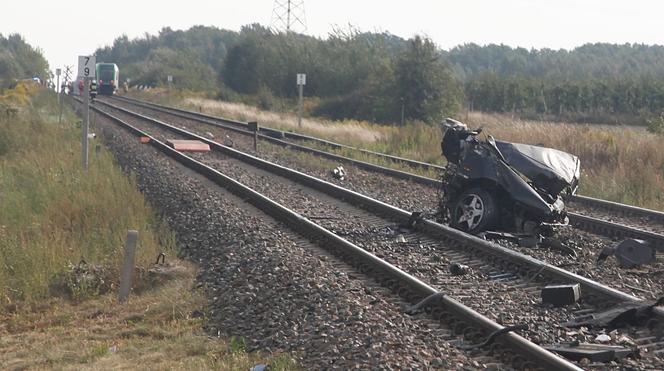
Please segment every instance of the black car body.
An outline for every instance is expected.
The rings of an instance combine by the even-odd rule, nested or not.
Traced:
[[[577,189],[580,172],[580,162],[578,157],[565,152],[549,148],[523,144],[495,141],[490,135],[481,140],[480,131],[471,131],[462,123],[448,119],[445,125],[445,132],[441,146],[448,163],[443,178],[443,190],[439,213],[454,227],[472,233],[495,228],[512,231],[532,233],[544,225],[567,224],[567,218],[564,201],[566,197],[573,194]]]

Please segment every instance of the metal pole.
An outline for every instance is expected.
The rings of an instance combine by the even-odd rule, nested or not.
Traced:
[[[298,127],[302,128],[302,120],[303,100],[303,85],[301,84],[298,85],[299,89],[299,95],[298,114]]]
[[[84,81],[83,95],[84,105],[84,119],[82,123],[82,161],[83,169],[86,170],[88,169],[88,139],[89,117],[89,98],[89,78],[85,76]]]
[[[64,90],[65,89],[59,86],[58,87],[59,109],[59,124],[61,124],[62,120],[63,103],[63,99],[64,99],[62,96]]]
[[[138,231],[134,230],[128,230],[125,248],[124,261],[121,273],[119,293],[118,298],[120,303],[126,302],[131,288],[134,269],[136,246],[137,248]]]
[[[60,102],[60,98],[61,98],[59,93],[60,91],[60,74],[57,74],[56,93],[57,91],[58,95],[58,103]]]
[[[401,104],[402,102],[401,109],[401,126],[405,125],[404,124],[405,114],[405,105],[404,100],[405,99],[401,98]]]

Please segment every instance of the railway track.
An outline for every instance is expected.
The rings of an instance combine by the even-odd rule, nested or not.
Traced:
[[[660,251],[664,251],[664,212],[646,209],[584,196],[574,195],[570,207],[570,223],[579,229],[613,238],[635,238],[648,241]],[[267,128],[260,128],[260,138],[274,144],[288,147],[292,149],[346,163],[371,171],[437,188],[441,186],[439,180],[401,170],[378,165],[295,143],[306,141],[333,148],[343,148],[415,168],[425,169],[429,171],[438,172],[443,169],[441,166],[412,160],[357,148],[336,143],[310,136]],[[115,99],[146,108],[230,130],[245,135],[253,135],[245,122],[220,118],[191,111],[174,108],[124,97],[116,97]],[[630,217],[640,217],[638,224],[633,222]]]
[[[338,238],[340,234],[353,242],[356,247],[365,252],[370,251],[393,260],[395,264],[403,266],[408,270],[419,272],[421,262],[435,256],[444,261],[422,266],[429,272],[423,275],[440,287],[447,287],[454,295],[464,297],[463,292],[470,287],[489,302],[501,302],[494,292],[520,290],[525,290],[532,299],[544,282],[577,282],[584,288],[584,307],[576,310],[586,313],[594,311],[610,303],[639,300],[634,297],[534,259],[426,220],[418,220],[415,227],[399,235],[403,242],[384,250],[382,245],[389,245],[394,236],[390,234],[386,240],[384,231],[372,229],[375,225],[387,227],[391,231],[399,228],[394,226],[412,221],[410,213],[331,184],[219,145],[215,142],[172,126],[165,126],[160,122],[114,106],[114,109],[132,118],[159,125],[169,130],[169,134],[161,133],[162,139],[175,133],[179,136],[203,140],[222,153],[225,158],[211,161],[216,166],[229,162],[230,158],[246,161],[263,172],[275,172],[283,178],[294,177],[299,185],[305,185],[314,189],[296,198],[299,202],[306,201],[300,211],[305,211],[312,206],[333,208],[335,216],[348,220],[354,219],[355,223],[347,227],[332,224]],[[436,266],[440,267],[449,262],[460,262],[469,265],[479,273],[473,284],[447,279],[436,278],[443,274]],[[294,188],[293,180],[284,179],[277,182],[271,180],[269,188],[278,189],[277,193]],[[248,182],[253,182],[249,173],[256,173],[255,169],[249,172],[225,167],[224,172],[235,172]],[[557,319],[570,318],[573,312],[557,313]],[[311,220],[325,220],[330,216],[308,215]],[[313,205],[313,200],[324,200],[327,196],[329,204]],[[333,205],[336,198],[345,199],[346,206]],[[403,257],[397,257],[398,254],[420,257],[411,261]],[[264,184],[265,178],[253,179],[254,185]],[[484,288],[483,283],[486,277],[494,286]],[[364,211],[358,212],[353,205],[362,205]],[[537,316],[537,311],[531,312],[522,317]],[[480,304],[475,305],[486,311],[492,309]],[[510,313],[510,307],[500,308],[503,312]],[[416,246],[415,251],[407,252],[409,246]],[[516,316],[507,322],[518,321],[520,316]],[[366,239],[372,242],[360,247]],[[296,201],[293,208],[299,208]],[[429,255],[421,252],[429,250]],[[424,295],[417,291],[420,298]],[[646,347],[653,345],[646,342]]]

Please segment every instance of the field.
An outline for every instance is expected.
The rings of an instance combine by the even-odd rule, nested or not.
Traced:
[[[664,151],[660,150],[663,137],[649,133],[642,129],[623,126],[602,126],[513,119],[508,116],[469,113],[467,123],[472,127],[484,126],[487,132],[498,139],[531,144],[539,144],[567,151],[580,157],[582,164],[581,194],[658,210],[664,210]],[[342,143],[432,163],[443,164],[444,160],[440,154],[440,130],[438,126],[419,123],[409,123],[403,127],[378,125],[367,122],[353,121],[338,122],[309,117],[304,119],[302,128],[298,128],[294,114],[265,111],[240,103],[222,102],[184,94],[170,95],[163,91],[147,93],[137,93],[137,97],[216,115],[242,120],[256,120],[262,125],[314,135]]]

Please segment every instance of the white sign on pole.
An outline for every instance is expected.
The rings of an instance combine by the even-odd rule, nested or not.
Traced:
[[[167,80],[170,84],[173,80],[173,76],[172,75],[168,75],[167,78]]]
[[[55,74],[57,75],[55,76],[60,76],[61,74],[61,70],[60,68],[56,68]]]
[[[85,78],[95,78],[96,66],[96,56],[78,56],[78,76]]]
[[[297,85],[306,85],[306,74],[297,74]]]

